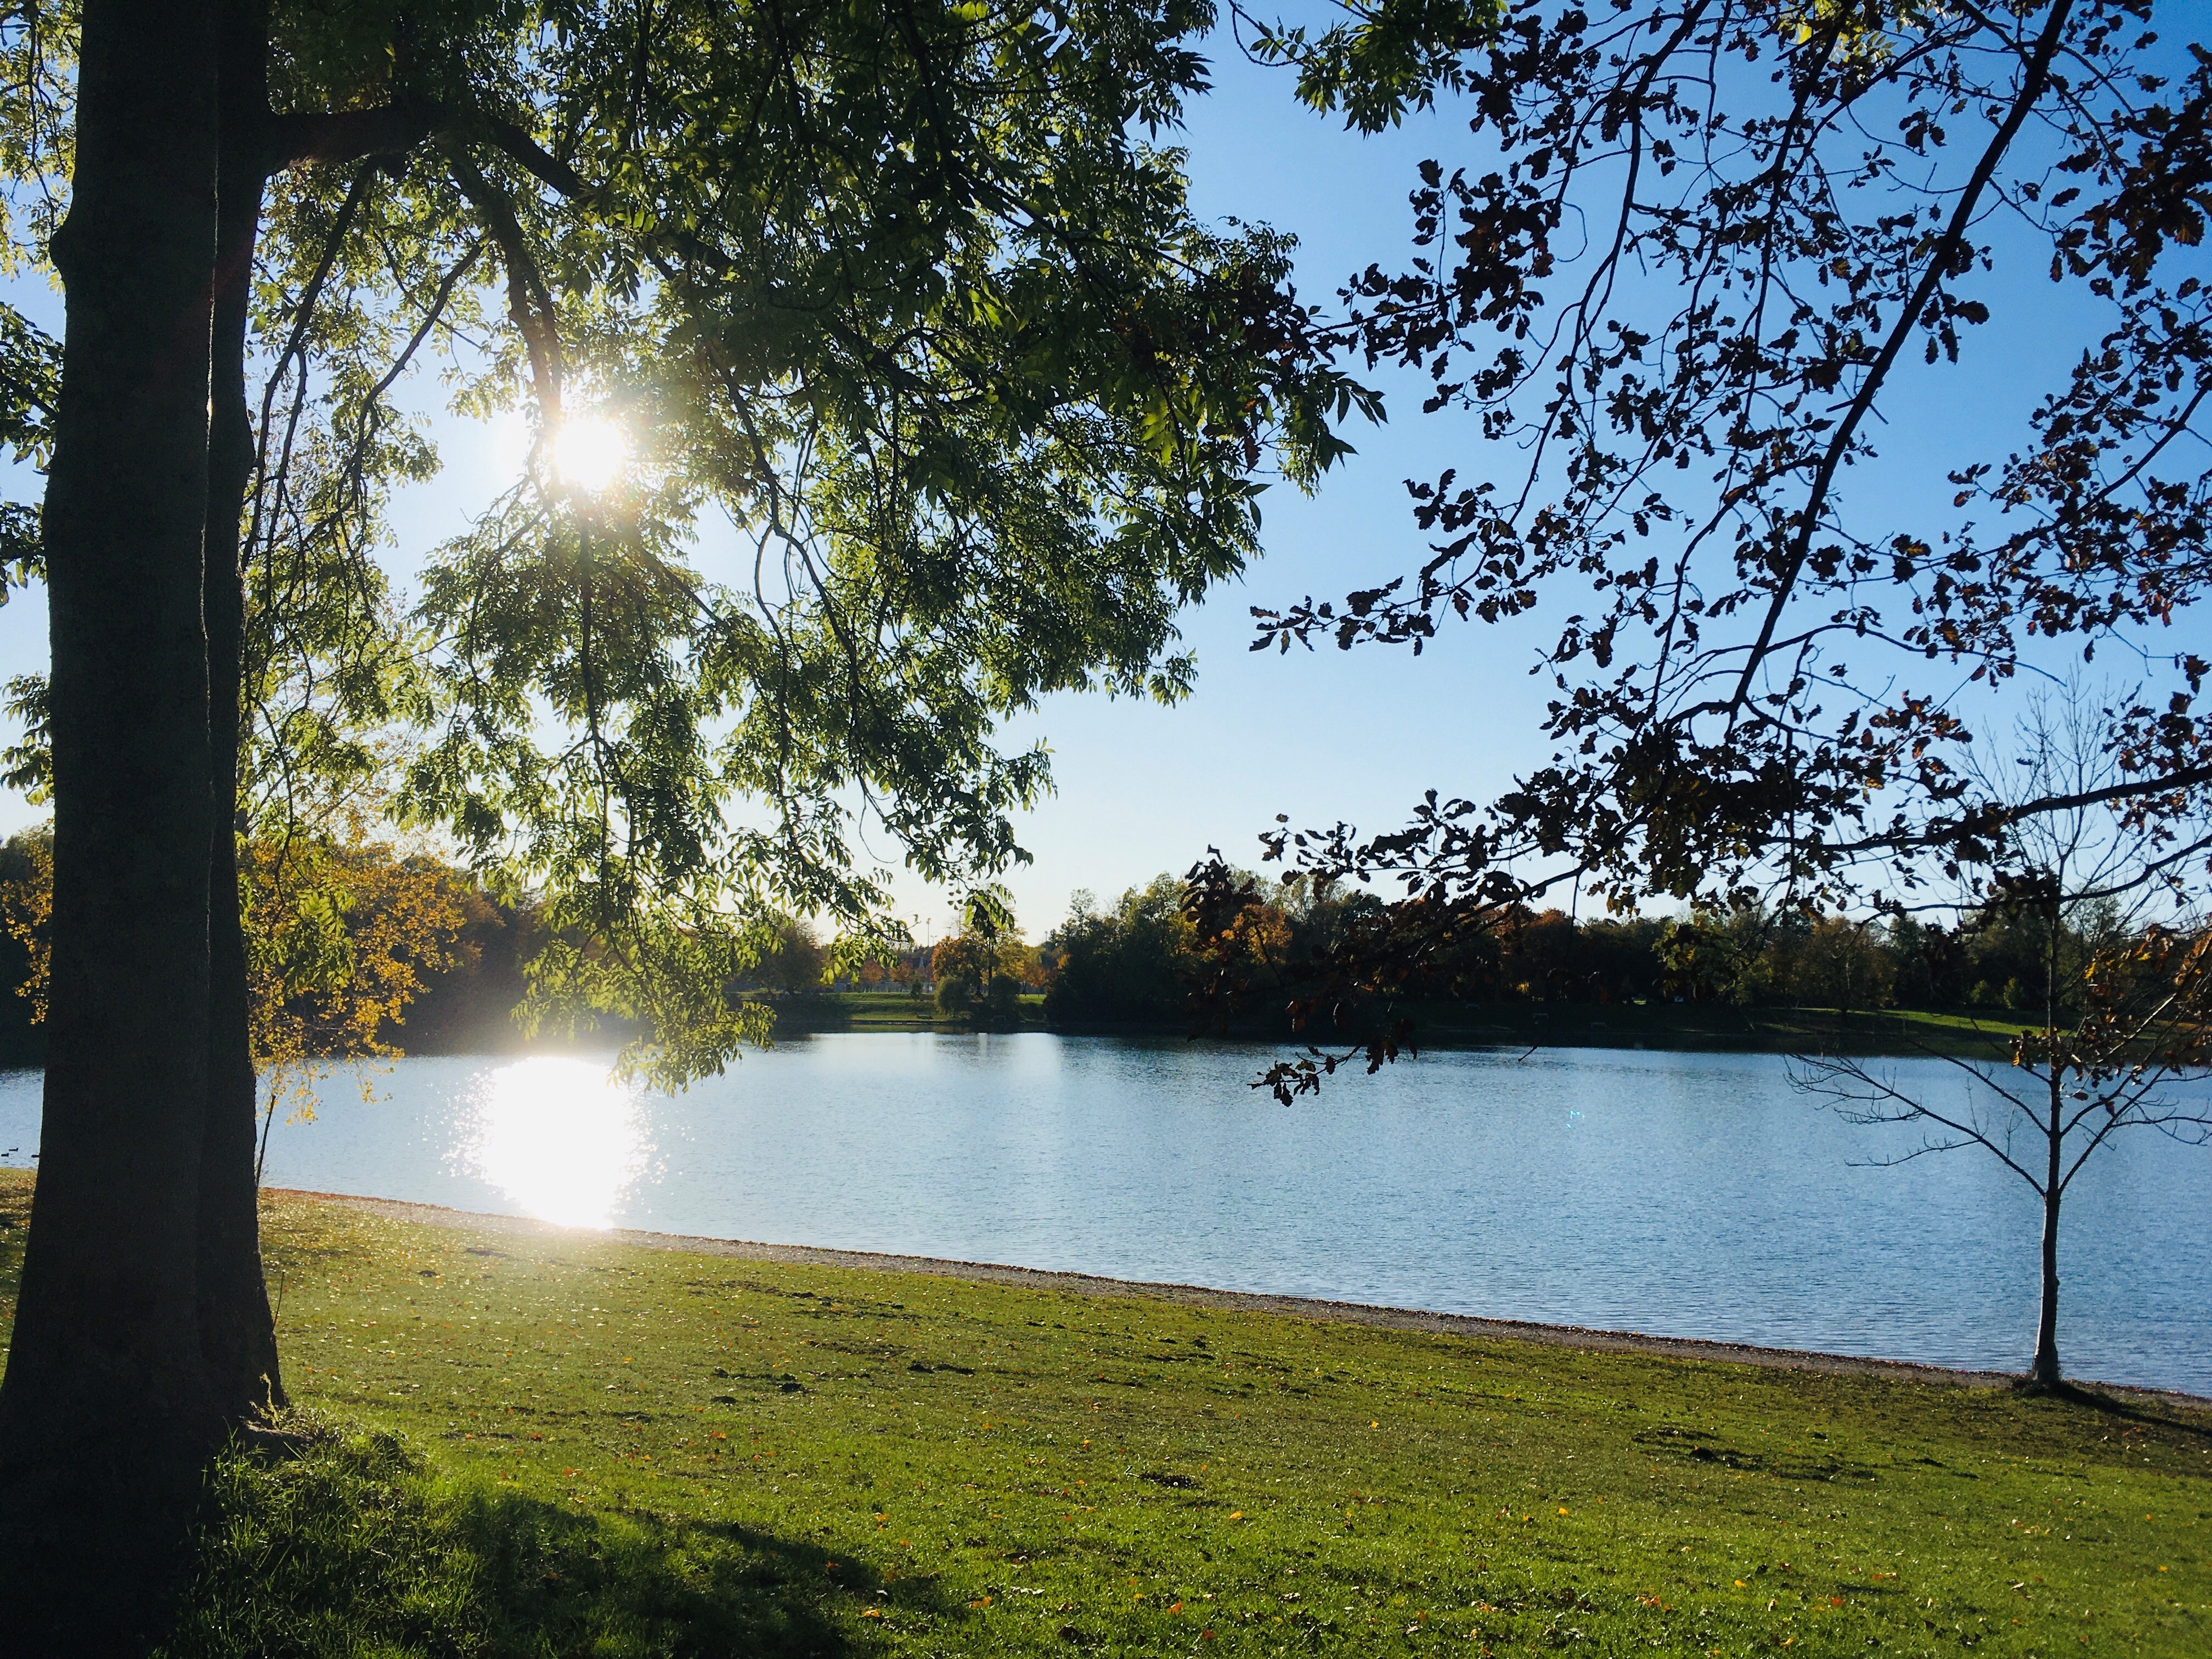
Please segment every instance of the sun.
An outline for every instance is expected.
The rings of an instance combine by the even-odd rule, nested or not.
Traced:
[[[551,444],[554,470],[560,481],[594,495],[606,489],[620,474],[629,457],[629,438],[618,424],[601,418],[585,416],[563,421]]]

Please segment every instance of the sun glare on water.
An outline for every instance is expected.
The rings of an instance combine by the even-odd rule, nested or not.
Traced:
[[[593,494],[603,490],[620,475],[629,458],[629,441],[621,427],[610,421],[587,416],[565,421],[554,438],[552,447],[555,472],[562,482]]]
[[[643,1129],[635,1089],[615,1081],[604,1066],[578,1060],[535,1057],[496,1068],[481,1079],[477,1094],[477,1121],[465,1153],[474,1174],[502,1191],[528,1215],[566,1225],[595,1227],[611,1226],[618,1204],[646,1163]]]

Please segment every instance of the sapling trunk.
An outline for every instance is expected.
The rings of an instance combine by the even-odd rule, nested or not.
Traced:
[[[2054,1056],[2050,1070],[2046,1139],[2047,1163],[2042,1193],[2043,1206],[2041,1241],[2039,1314],[2034,1357],[2030,1374],[2032,1382],[2039,1389],[2057,1389],[2062,1382],[2057,1334],[2060,1286],[2057,1250],[2062,1194],[2063,1070]]]
[[[2064,1066],[2057,1038],[2059,1016],[2059,957],[2062,911],[2055,896],[2045,905],[2043,933],[2045,1014],[2044,1041],[2048,1086],[2047,1115],[2044,1127],[2046,1143],[2045,1173],[2039,1188],[2043,1206],[2040,1253],[2039,1321],[2030,1382],[2037,1389],[2055,1389],[2062,1384],[2057,1334],[2060,1283],[2057,1263],[2064,1136]]]

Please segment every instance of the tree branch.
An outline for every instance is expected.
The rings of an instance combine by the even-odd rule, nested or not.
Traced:
[[[442,103],[411,101],[361,110],[297,112],[270,117],[264,130],[260,153],[265,171],[273,173],[300,164],[339,162],[404,154],[453,123],[453,111]]]
[[[515,124],[500,116],[476,113],[464,124],[471,135],[482,137],[545,185],[571,200],[587,203],[597,200],[600,189],[586,181],[567,163],[552,155]]]
[[[434,137],[477,138],[492,145],[541,182],[568,199],[585,203],[596,199],[599,191],[567,163],[548,152],[516,123],[504,117],[433,100],[411,100],[360,110],[297,112],[269,117],[262,137],[260,155],[265,171],[272,173],[305,163],[330,163],[401,155]]]
[[[483,216],[507,270],[510,317],[524,337],[530,358],[533,386],[543,419],[549,428],[558,422],[561,413],[563,368],[560,343],[550,292],[530,255],[511,201],[487,179],[461,144],[450,145],[451,167],[455,182]]]
[[[2072,0],[2059,0],[2053,5],[2011,108],[1955,203],[1948,225],[1931,247],[1929,264],[1828,443],[1801,515],[1788,561],[1780,574],[1764,622],[1727,708],[1732,715],[1747,705],[1758,668],[1765,659],[1777,625],[1809,556],[1827,497],[1859,426],[1871,410],[1888,373],[1944,278],[1964,261],[1971,249],[1968,236],[1984,191],[2049,84],[2051,62],[2060,45]]]

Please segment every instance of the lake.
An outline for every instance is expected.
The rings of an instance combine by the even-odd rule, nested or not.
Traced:
[[[612,1087],[602,1060],[420,1057],[339,1073],[321,1084],[316,1121],[276,1127],[266,1171],[270,1184],[368,1194],[572,1223],[918,1255],[1978,1367],[2021,1369],[2033,1346],[2038,1207],[2027,1186],[1984,1153],[1961,1151],[1878,1169],[1865,1159],[1911,1148],[1911,1132],[1855,1127],[1790,1087],[1784,1061],[1769,1055],[1590,1049],[1431,1054],[1370,1079],[1352,1073],[1287,1109],[1248,1085],[1274,1050],[1104,1038],[870,1033],[793,1038],[678,1097]],[[2061,1356],[2075,1376],[2212,1392],[2212,1154],[2139,1129],[2098,1155],[2069,1194]],[[0,1076],[0,1147],[19,1165],[36,1149],[39,1074]],[[1897,1060],[1884,1065],[1955,1100],[1967,1085],[1942,1061]]]

